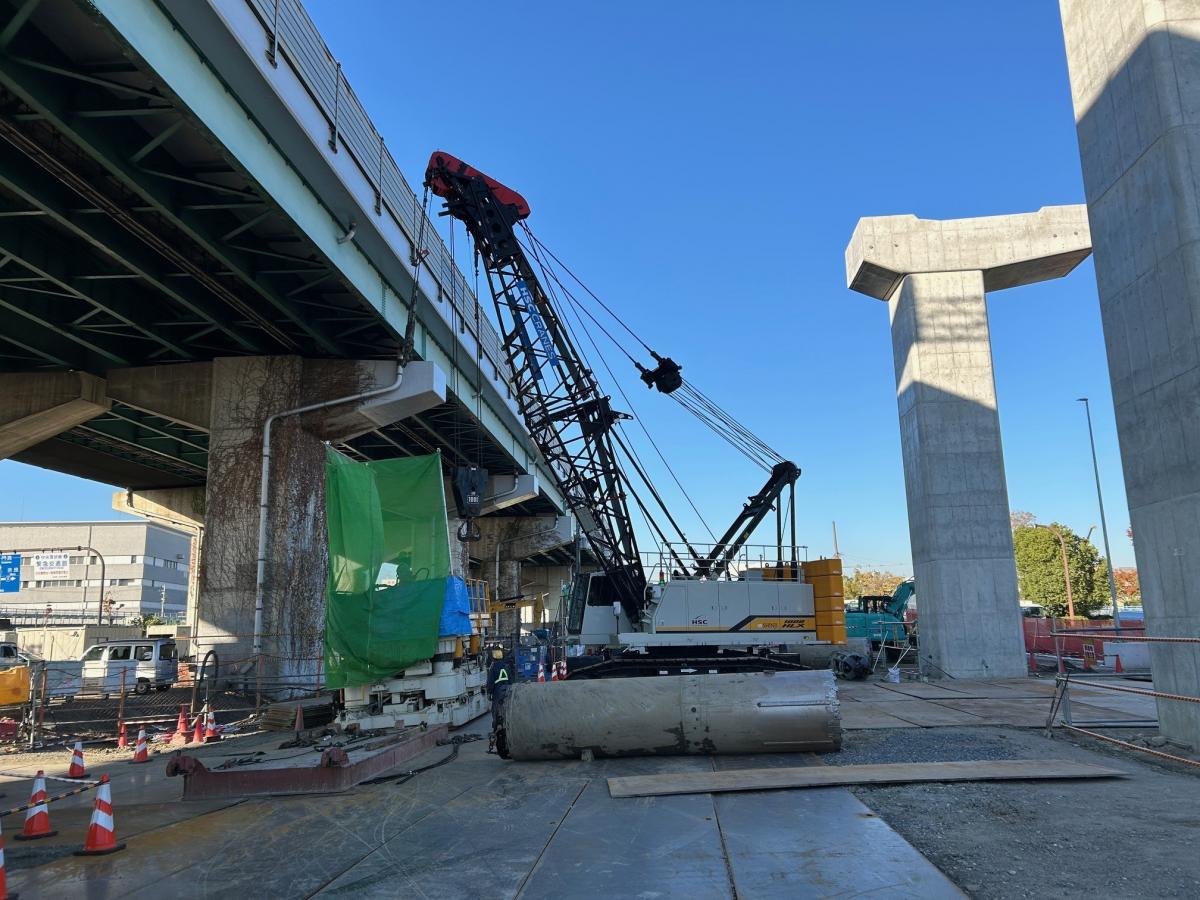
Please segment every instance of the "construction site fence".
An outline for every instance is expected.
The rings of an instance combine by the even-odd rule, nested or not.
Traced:
[[[1200,768],[1200,761],[1169,752],[1146,747],[1095,731],[1094,728],[1147,727],[1160,725],[1158,720],[1078,720],[1073,717],[1070,693],[1072,684],[1153,698],[1158,702],[1200,703],[1200,697],[1114,683],[1122,674],[1089,672],[1079,675],[1066,671],[1063,652],[1059,650],[1055,694],[1046,728],[1053,726],[1056,713],[1061,715],[1061,727],[1074,733],[1085,735],[1104,742],[1188,766]],[[1116,643],[1129,641],[1175,647],[1182,645],[1200,645],[1200,638],[1127,634],[1123,626],[1119,634],[1113,629],[1096,628],[1052,631],[1051,634],[1058,642],[1065,638],[1082,636],[1084,631],[1090,631],[1108,641]]]
[[[1026,652],[1047,655],[1059,655],[1080,660],[1103,661],[1107,654],[1105,640],[1118,635],[1125,639],[1140,639],[1145,633],[1144,623],[1121,625],[1119,629],[1109,623],[1113,620],[1089,620],[1058,618],[1029,618],[1022,619]]]

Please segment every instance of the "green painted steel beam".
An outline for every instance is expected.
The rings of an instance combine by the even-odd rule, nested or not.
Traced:
[[[61,297],[56,304],[55,298],[25,296],[18,298],[13,297],[9,290],[0,291],[0,309],[13,313],[25,322],[34,324],[50,334],[59,336],[94,354],[107,365],[118,366],[127,366],[132,363],[122,353],[91,337],[79,334],[65,327],[62,323],[70,320],[70,316],[64,313],[62,305],[65,301]]]
[[[0,54],[0,83],[36,111],[94,161],[100,164],[127,188],[135,193],[226,268],[236,273],[241,284],[288,318],[322,351],[337,356],[342,350],[333,339],[311,324],[301,311],[276,289],[257,278],[246,254],[232,250],[223,244],[209,221],[185,210],[167,183],[148,174],[129,159],[139,150],[138,146],[120,146],[118,137],[100,127],[101,120],[71,118],[71,105],[55,74]]]
[[[106,217],[76,216],[70,211],[78,199],[76,195],[26,157],[0,140],[0,185],[43,212],[58,225],[102,254],[136,275],[191,313],[216,326],[243,351],[258,353],[268,352],[260,337],[251,335],[229,322],[230,311],[209,295],[189,282],[172,285],[165,280],[169,268],[164,260]],[[58,248],[68,259],[76,255],[65,247]],[[153,307],[142,310],[142,316],[152,311]],[[4,220],[0,220],[0,230],[6,227]]]
[[[14,259],[27,269],[61,290],[63,294],[89,304],[127,326],[181,359],[195,359],[194,353],[177,342],[167,338],[160,331],[144,325],[147,299],[125,290],[115,291],[105,283],[92,284],[86,293],[72,284],[72,263],[80,263],[78,251],[58,237],[40,226],[22,225],[12,220],[0,220],[0,252]]]

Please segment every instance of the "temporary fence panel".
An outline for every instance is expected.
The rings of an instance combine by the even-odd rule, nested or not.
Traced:
[[[440,454],[370,462],[355,462],[331,450],[327,454],[326,477],[329,560],[324,656],[327,687],[334,688],[373,683],[434,655],[450,570],[449,537]]]

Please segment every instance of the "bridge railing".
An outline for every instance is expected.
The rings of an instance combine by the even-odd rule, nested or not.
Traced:
[[[391,215],[414,246],[424,212],[417,197],[387,149],[386,144],[351,87],[300,0],[245,0],[263,25],[268,56],[274,58],[284,54],[328,123],[330,150],[348,153],[376,193],[376,213]],[[431,222],[426,217],[425,242],[430,253],[425,262],[439,285],[441,296],[433,299],[449,301],[459,321],[451,323],[472,334],[496,377],[508,386],[507,369],[498,334],[488,318],[480,313],[475,331],[477,298]]]

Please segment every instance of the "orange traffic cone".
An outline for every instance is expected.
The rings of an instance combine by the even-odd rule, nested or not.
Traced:
[[[204,737],[204,741],[207,742],[219,739],[215,717],[215,713],[210,710],[206,713]]]
[[[128,743],[126,725],[122,719],[119,723],[118,732],[117,749],[124,749],[128,747]]]
[[[87,773],[85,767],[82,748],[82,741],[76,740],[69,769],[66,777],[71,778],[85,778]]]
[[[176,735],[186,735],[188,729],[187,718],[187,711],[186,704],[181,704],[175,732]]]
[[[147,736],[144,727],[140,727],[134,755],[130,763],[145,763],[149,761]]]
[[[22,832],[14,837],[18,840],[30,840],[57,835],[57,830],[51,830],[50,821],[48,810],[46,785],[43,771],[39,770],[35,778],[29,807]]]
[[[7,886],[2,834],[0,834],[0,900],[16,900],[18,894],[14,892],[9,894]]]
[[[299,704],[297,704],[293,730],[298,734],[304,730],[304,718],[303,707]]]
[[[537,682],[545,682],[546,680],[544,666],[540,660],[539,662],[538,669]]]
[[[204,740],[204,729],[203,725],[204,721],[204,716],[202,712],[196,716],[193,737],[193,743],[202,743]]]
[[[1120,654],[1116,654],[1115,659],[1114,672],[1117,674],[1121,674],[1125,671],[1121,662]]]
[[[75,855],[101,855],[115,852],[124,849],[126,845],[116,840],[110,782],[107,775],[101,775],[89,828],[82,850],[75,851]]]

